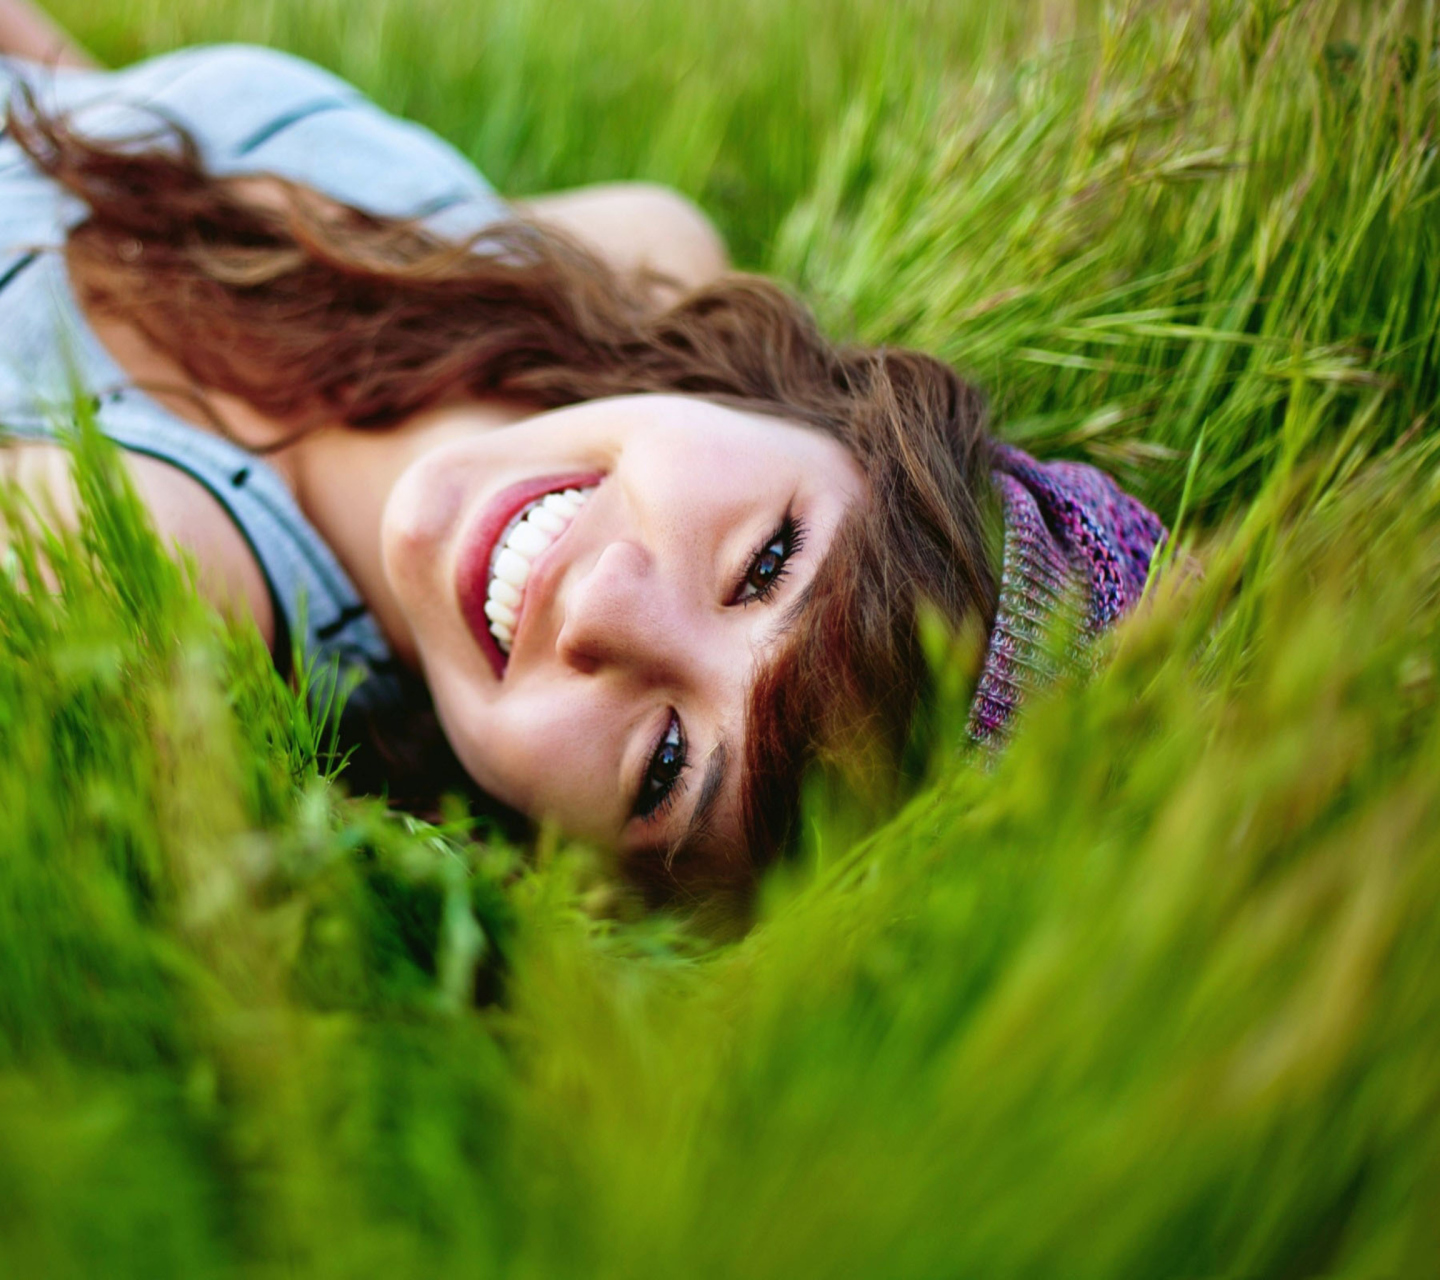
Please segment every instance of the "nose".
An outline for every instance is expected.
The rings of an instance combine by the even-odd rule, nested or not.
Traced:
[[[609,542],[586,573],[571,584],[564,600],[563,620],[556,639],[558,657],[568,666],[586,675],[617,667],[648,678],[663,679],[671,672],[680,649],[682,621],[674,591],[667,588],[653,556],[644,546],[628,539]]]

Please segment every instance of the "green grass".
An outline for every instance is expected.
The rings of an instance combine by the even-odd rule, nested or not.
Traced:
[[[1156,505],[1206,572],[1161,590],[1112,642],[1098,676],[1034,705],[997,770],[937,759],[934,784],[884,827],[855,836],[817,811],[805,858],[766,883],[760,922],[743,940],[712,946],[678,919],[636,917],[585,854],[550,839],[524,852],[408,821],[336,788],[325,725],[276,679],[256,638],[224,631],[157,547],[95,440],[78,441],[90,512],[79,535],[49,541],[59,592],[40,591],[30,548],[0,584],[0,1260],[7,1276],[949,1276],[953,1275],[1428,1274],[1440,1249],[1440,481],[1434,418],[1440,393],[1440,58],[1432,3],[982,4],[742,0],[721,11],[658,0],[132,2],[95,7],[68,0],[54,9],[101,56],[116,63],[193,40],[262,39],[320,60],[453,139],[507,192],[634,175],[676,183],[712,211],[744,264],[791,280],[839,333],[935,349],[988,387],[1000,432],[1036,451],[1098,460]]]

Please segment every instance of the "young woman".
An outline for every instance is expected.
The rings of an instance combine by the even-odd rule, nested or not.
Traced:
[[[8,43],[11,116],[0,150],[0,401],[11,475],[67,517],[67,456],[50,434],[79,377],[164,535],[197,558],[202,588],[222,607],[250,614],[283,667],[292,645],[362,672],[353,707],[433,785],[433,756],[394,746],[431,715],[466,776],[502,804],[618,849],[629,872],[658,895],[742,889],[788,835],[801,776],[815,759],[840,762],[862,793],[892,794],[928,681],[916,625],[923,608],[982,636],[970,736],[995,741],[1027,686],[1042,675],[1045,620],[1070,595],[1087,601],[1090,630],[1104,628],[1137,598],[1162,530],[1155,517],[1091,467],[1039,463],[988,438],[980,396],[946,366],[919,353],[834,347],[789,296],[762,280],[727,273],[720,243],[698,211],[668,191],[619,185],[506,205],[459,155],[428,132],[385,115],[338,78],[287,55],[242,46],[190,49],[107,74],[11,4],[0,32]]]

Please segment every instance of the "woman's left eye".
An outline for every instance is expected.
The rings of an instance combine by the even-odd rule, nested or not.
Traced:
[[[648,820],[664,810],[672,801],[687,765],[687,746],[683,729],[677,715],[672,710],[664,733],[652,751],[639,790],[632,803],[632,816]]]
[[[763,601],[777,588],[787,569],[789,560],[803,545],[804,527],[796,518],[787,513],[780,526],[754,556],[731,602],[744,605],[756,600]]]

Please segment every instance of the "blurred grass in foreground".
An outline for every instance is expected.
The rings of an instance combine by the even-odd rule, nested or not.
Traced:
[[[155,1],[56,12],[112,62],[196,39],[262,39],[319,59],[447,134],[509,192],[624,175],[675,181],[713,210],[746,263],[790,278],[842,332],[935,348],[987,384],[1004,435],[1109,464],[1150,498],[1205,562],[1204,579],[1166,584],[1116,639],[1100,677],[1037,704],[997,771],[937,760],[935,786],[860,843],[820,824],[807,861],[768,884],[761,924],[738,944],[706,947],[677,920],[632,918],[581,852],[545,845],[532,857],[399,818],[331,787],[325,728],[274,677],[256,639],[228,633],[198,605],[87,437],[77,445],[92,513],[81,534],[47,547],[61,587],[52,599],[23,554],[0,586],[0,1255],[8,1275],[870,1275],[1422,1273],[1434,1269],[1440,1189],[1440,477],[1433,439],[1440,337],[1433,5],[1004,6],[740,3],[721,18],[660,0],[259,4],[212,0],[178,11]]]

